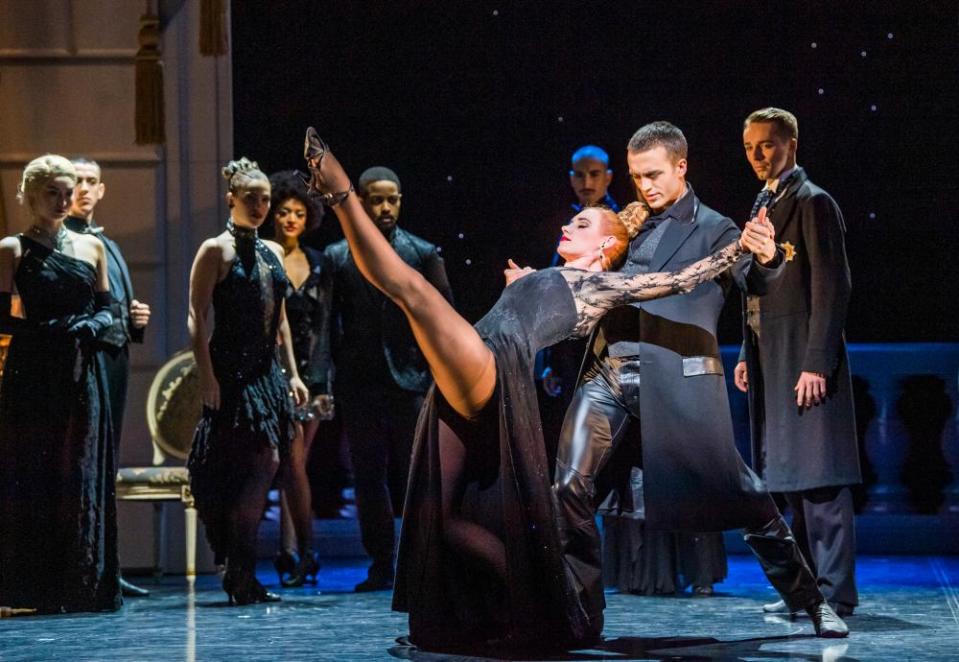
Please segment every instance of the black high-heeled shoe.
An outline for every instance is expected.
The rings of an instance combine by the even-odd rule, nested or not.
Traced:
[[[223,580],[223,589],[227,593],[230,606],[241,606],[258,603],[280,602],[281,598],[277,594],[267,591],[263,585],[251,574],[232,572],[228,570],[225,574]]]
[[[286,549],[280,549],[273,558],[273,564],[278,576],[278,580],[283,586],[288,575],[293,575],[300,564],[300,558],[296,553]]]
[[[315,586],[317,583],[317,575],[321,567],[318,555],[315,551],[307,549],[301,552],[299,556],[299,562],[289,578],[281,578],[281,585],[286,588],[294,588],[303,586],[306,582]]]
[[[304,148],[304,157],[311,175],[307,182],[309,193],[320,198],[323,203],[332,208],[341,203],[355,190],[352,183],[348,182],[348,188],[337,192],[324,191],[327,186],[323,181],[321,169],[322,161],[330,152],[328,145],[320,137],[313,127],[308,127],[305,137]]]

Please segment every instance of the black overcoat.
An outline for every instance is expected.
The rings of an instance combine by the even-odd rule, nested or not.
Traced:
[[[754,461],[772,492],[790,492],[861,482],[851,381],[844,331],[851,288],[850,273],[844,244],[845,224],[839,207],[830,195],[810,181],[802,168],[798,168],[781,193],[770,203],[768,214],[776,230],[777,243],[785,249],[784,274],[759,301],[759,335],[743,320],[744,343],[742,356],[747,362],[749,381],[748,393]],[[797,408],[794,388],[802,370],[821,373],[827,377],[827,397],[825,403],[808,409]]]
[[[640,418],[646,525],[654,529],[714,531],[766,524],[756,519],[768,514],[768,495],[761,480],[746,466],[735,445],[729,403],[716,335],[717,323],[728,291],[734,284],[743,290],[761,295],[782,270],[782,254],[766,268],[748,257],[713,281],[701,284],[689,293],[631,305],[624,315],[635,315],[641,360]],[[675,271],[739,239],[740,231],[731,220],[695,200],[693,219],[670,223],[654,253],[649,271]],[[628,514],[636,503],[629,484],[629,447],[625,442],[610,462],[605,477],[614,487],[609,510]],[[605,353],[602,333],[593,336],[583,369]],[[629,270],[639,243],[634,241],[624,270]]]

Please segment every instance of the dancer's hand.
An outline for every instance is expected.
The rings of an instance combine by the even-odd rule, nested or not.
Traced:
[[[562,381],[549,366],[542,372],[542,386],[545,393],[551,397],[559,397],[562,393]]]
[[[826,396],[826,380],[824,375],[814,372],[802,371],[794,389],[796,393],[796,402],[798,407],[803,408],[808,408],[822,403]]]
[[[334,396],[326,394],[315,395],[312,402],[312,408],[317,414],[317,418],[322,421],[333,420],[335,413]]]
[[[758,216],[745,224],[740,240],[740,244],[744,250],[751,252],[755,255],[760,264],[766,264],[773,260],[776,254],[775,231],[771,223],[766,217],[767,211],[763,206],[759,211]]]
[[[200,390],[203,406],[213,410],[218,410],[220,407],[220,388],[217,380],[213,374],[205,375],[201,373],[200,378]]]
[[[291,394],[297,407],[303,407],[309,400],[309,391],[307,388],[298,376],[295,376],[290,379],[290,386]]]
[[[739,361],[735,367],[734,372],[734,383],[739,390],[745,393],[748,389],[748,375],[746,363],[745,361]]]
[[[504,270],[504,274],[506,281],[506,286],[508,286],[520,278],[536,271],[530,267],[521,267],[515,263],[512,259],[508,259],[508,268]]]

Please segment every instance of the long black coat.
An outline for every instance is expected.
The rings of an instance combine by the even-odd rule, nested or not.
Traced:
[[[843,331],[852,286],[844,242],[845,225],[841,211],[829,194],[811,182],[800,167],[783,190],[769,207],[768,215],[776,230],[777,242],[785,248],[786,259],[783,276],[759,302],[759,336],[744,322],[744,357],[747,362],[754,466],[761,469],[769,489],[780,493],[861,482],[850,372]],[[798,409],[794,389],[801,371],[820,372],[827,376],[827,402],[809,409]]]
[[[426,362],[414,338],[406,317],[398,307],[366,281],[355,263],[345,239],[327,247],[325,253],[333,273],[333,353],[338,393],[362,390],[364,385],[383,378],[381,367],[384,361],[396,386],[406,391],[425,393],[432,380]],[[389,237],[392,247],[404,261],[418,271],[451,303],[452,294],[443,261],[433,244],[397,227]]]
[[[636,316],[641,363],[640,414],[646,524],[649,528],[700,531],[713,531],[762,525],[768,517],[768,497],[761,480],[746,467],[735,445],[729,404],[716,335],[717,322],[729,290],[734,284],[747,292],[762,294],[782,270],[781,254],[774,263],[765,268],[748,257],[715,280],[698,286],[692,292],[634,304],[620,314]],[[688,222],[671,221],[653,256],[649,271],[675,271],[739,239],[740,231],[732,221],[696,200],[694,217]],[[632,511],[634,498],[629,484],[630,446],[624,442],[608,467],[606,478],[615,485],[613,511]],[[603,334],[595,334],[583,368],[603,354]],[[629,270],[639,243],[634,242],[624,271]]]

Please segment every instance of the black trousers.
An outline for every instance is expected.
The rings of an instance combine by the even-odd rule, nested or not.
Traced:
[[[363,390],[352,390],[341,395],[344,427],[348,438],[355,485],[356,502],[363,546],[373,562],[370,570],[392,576],[395,556],[395,517],[402,513],[416,423],[423,400],[422,394],[402,390],[394,386],[385,387],[377,385]]]
[[[127,344],[122,347],[110,345],[101,345],[100,349],[105,365],[113,431],[113,436],[117,449],[122,435],[122,429],[127,397],[129,374],[129,349]]]
[[[607,487],[598,487],[599,479],[613,453],[625,436],[630,425],[639,423],[640,361],[608,358],[594,366],[575,393],[564,423],[558,449],[554,486],[561,537],[569,580],[579,591],[592,619],[600,625],[605,604],[603,593],[600,540],[594,518],[598,502],[606,496]],[[755,554],[768,578],[791,608],[798,610],[821,601],[822,596],[796,542],[770,496],[767,503],[761,505],[762,512],[751,513],[743,519],[767,523],[744,531],[745,540]],[[655,412],[667,416],[670,412]]]
[[[839,604],[851,607],[858,605],[858,595],[855,578],[855,516],[852,494],[849,486],[834,486],[782,494],[793,513],[792,529],[803,553],[817,578],[818,585],[825,598],[834,606]]]

